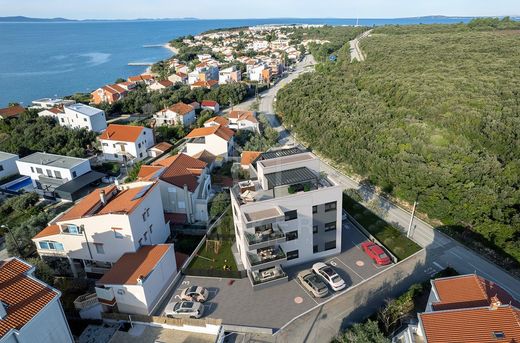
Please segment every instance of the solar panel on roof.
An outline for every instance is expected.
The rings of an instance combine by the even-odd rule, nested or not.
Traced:
[[[132,201],[139,199],[153,186],[151,185],[147,185],[136,194],[132,199]]]
[[[265,174],[265,176],[272,187],[276,187],[284,185],[289,185],[314,180],[318,177],[309,168],[305,167],[301,167],[299,168],[291,169],[273,173]]]
[[[288,149],[284,149],[265,152],[261,154],[259,159],[262,160],[271,159],[279,157],[288,156],[302,153],[306,152],[306,151],[299,148],[290,148]]]

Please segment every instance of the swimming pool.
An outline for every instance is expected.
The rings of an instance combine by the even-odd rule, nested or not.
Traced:
[[[27,177],[22,179],[6,188],[8,189],[6,190],[14,191],[18,191],[23,188],[28,187],[26,186],[32,185],[32,181],[30,177]]]

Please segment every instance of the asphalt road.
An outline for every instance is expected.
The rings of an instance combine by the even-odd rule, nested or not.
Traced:
[[[372,30],[368,30],[349,42],[350,44],[351,62],[354,60],[361,62],[365,60],[365,56],[360,48],[359,44],[360,40],[361,40],[366,37],[370,34]]]

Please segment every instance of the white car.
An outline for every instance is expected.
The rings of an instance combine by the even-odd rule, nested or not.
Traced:
[[[346,285],[345,281],[337,274],[333,268],[322,262],[319,262],[314,264],[312,268],[314,272],[322,278],[334,291],[338,291],[344,289]]]
[[[204,305],[198,302],[188,301],[182,301],[174,303],[169,303],[165,309],[165,313],[166,317],[173,318],[199,318],[203,315],[204,311]]]

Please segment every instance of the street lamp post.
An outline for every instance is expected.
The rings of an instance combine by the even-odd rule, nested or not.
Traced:
[[[21,257],[22,255],[21,250],[18,242],[14,235],[10,229],[7,225],[3,224],[1,227],[6,229],[8,233],[9,233],[15,244],[18,252]]]

